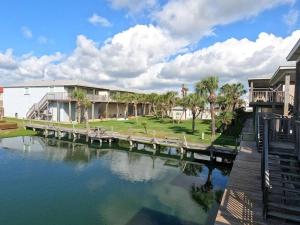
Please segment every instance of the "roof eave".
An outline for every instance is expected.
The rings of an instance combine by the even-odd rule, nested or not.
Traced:
[[[287,61],[295,61],[299,60],[300,56],[300,38],[298,41],[290,52],[287,57],[286,56]]]

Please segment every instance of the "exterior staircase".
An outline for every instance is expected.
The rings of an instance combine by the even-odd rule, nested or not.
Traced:
[[[43,97],[38,103],[34,103],[27,113],[26,116],[27,119],[41,119],[39,118],[40,116],[43,112],[48,109],[47,108],[48,101],[52,99],[52,93],[46,93]]]
[[[271,118],[273,119],[264,120],[264,127],[262,161],[262,170],[263,178],[262,187],[264,199],[263,203],[265,209],[264,214],[266,218],[273,219],[289,224],[300,224],[300,145],[299,141],[300,137],[300,122],[285,118]]]

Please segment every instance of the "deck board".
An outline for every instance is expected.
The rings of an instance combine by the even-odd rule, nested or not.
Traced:
[[[215,225],[235,224],[254,225],[263,225],[267,224],[263,219],[262,199],[262,195],[260,186],[261,182],[260,173],[260,165],[261,155],[257,151],[255,141],[242,141],[240,151],[237,156],[232,169],[226,189],[225,189],[221,204],[216,218]],[[248,120],[242,132],[251,132],[253,128],[252,124],[252,120]]]

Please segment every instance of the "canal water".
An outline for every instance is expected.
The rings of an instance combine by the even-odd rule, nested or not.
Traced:
[[[170,157],[162,157],[136,152],[132,152],[123,148],[114,146],[91,147],[87,145],[46,139],[39,137],[19,137],[15,138],[0,139],[0,224],[7,225],[158,225],[190,225],[213,224],[223,192],[227,182],[230,168],[211,164],[190,163]]]

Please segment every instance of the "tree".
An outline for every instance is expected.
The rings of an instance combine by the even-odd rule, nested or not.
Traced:
[[[82,103],[82,104],[84,108],[84,118],[87,125],[88,123],[88,119],[89,117],[88,112],[88,108],[92,106],[91,105],[92,103],[86,98],[85,98]]]
[[[217,123],[220,124],[219,128],[221,132],[223,132],[227,130],[227,127],[231,124],[234,117],[233,114],[233,112],[226,111],[222,111],[224,112],[221,112],[219,116],[217,118]]]
[[[77,117],[77,120],[79,124],[81,121],[81,117],[82,115],[81,110],[84,100],[85,102],[86,96],[86,92],[82,89],[75,89],[72,93],[72,98],[76,100]]]
[[[201,96],[205,97],[209,103],[210,104],[211,122],[211,131],[212,139],[215,139],[215,104],[217,99],[216,92],[218,88],[218,77],[214,76],[211,76],[206,78],[201,81],[196,83],[196,92]]]
[[[224,110],[227,111],[232,111],[236,110],[237,107],[241,101],[241,99],[240,98],[246,93],[246,89],[245,91],[243,84],[239,83],[236,83],[232,84],[227,84],[223,85],[220,89],[219,102],[225,106],[226,106]]]
[[[184,97],[182,101],[183,101],[185,106],[186,106],[191,109],[192,115],[192,133],[194,133],[195,129],[195,121],[196,119],[204,108],[205,104],[205,100],[199,95],[195,93],[193,93]]]

